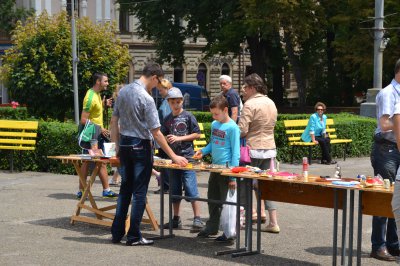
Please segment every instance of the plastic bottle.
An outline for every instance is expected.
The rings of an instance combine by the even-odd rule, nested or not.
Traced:
[[[271,172],[276,172],[274,158],[271,158],[270,161],[270,169],[269,167],[270,171]]]
[[[305,179],[308,178],[308,159],[307,157],[303,157],[303,176]]]

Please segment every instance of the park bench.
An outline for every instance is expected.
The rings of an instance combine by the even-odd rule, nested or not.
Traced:
[[[200,138],[193,141],[194,146],[194,150],[195,152],[204,148],[207,144],[206,138],[204,132],[204,127],[202,123],[198,123],[201,133],[201,134]]]
[[[38,125],[38,121],[29,121],[7,120],[0,120],[0,149],[6,150],[10,150],[11,155],[10,162],[10,167],[11,173],[13,170],[13,163],[14,151],[17,150],[19,151],[19,155],[20,161],[19,170],[22,170],[21,160],[21,156],[22,151],[27,150],[35,150],[36,141]]]
[[[303,120],[284,120],[285,131],[288,138],[288,144],[292,147],[291,154],[291,162],[293,165],[294,151],[294,147],[308,147],[308,160],[311,165],[312,153],[312,147],[320,145],[310,142],[306,142],[302,141],[301,136],[305,129],[308,123],[308,119]],[[333,119],[327,119],[326,132],[328,133],[331,140],[330,143],[333,144],[344,144],[343,157],[345,161],[348,147],[348,144],[352,142],[352,139],[341,139],[337,138],[336,131],[334,127],[334,123]]]

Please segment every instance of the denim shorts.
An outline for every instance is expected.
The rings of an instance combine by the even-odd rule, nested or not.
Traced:
[[[172,194],[173,195],[177,195],[182,196],[182,186],[184,186],[185,190],[185,196],[189,197],[193,197],[195,198],[199,197],[198,189],[197,184],[197,179],[196,175],[194,171],[186,170],[169,170],[168,175],[169,173],[170,190]],[[182,200],[180,199],[172,199],[172,202],[179,202]]]

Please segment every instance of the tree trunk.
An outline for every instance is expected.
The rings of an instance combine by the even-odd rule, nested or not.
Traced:
[[[335,68],[334,63],[334,48],[332,44],[335,39],[335,32],[331,30],[328,29],[326,35],[326,45],[327,65],[327,83],[328,91],[337,87],[337,81]]]
[[[286,50],[288,57],[290,63],[292,67],[292,70],[294,74],[297,86],[298,94],[299,98],[298,99],[298,106],[300,107],[304,107],[306,103],[306,87],[305,74],[301,66],[299,56],[295,53],[291,37],[291,32],[286,30],[284,33],[284,38]]]
[[[267,69],[266,58],[266,44],[265,40],[261,39],[257,36],[249,36],[247,37],[246,37],[248,45],[249,45],[250,56],[252,67],[253,73],[257,73],[264,81],[265,79],[265,74]]]

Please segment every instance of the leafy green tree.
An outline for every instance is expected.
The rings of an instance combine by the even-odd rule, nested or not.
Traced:
[[[2,77],[10,91],[11,99],[26,104],[30,113],[37,116],[55,118],[64,121],[66,113],[70,113],[73,109],[72,62],[71,35],[71,27],[66,12],[50,17],[44,12],[41,16],[29,19],[25,25],[18,23],[12,38],[15,45],[7,51],[3,58]],[[87,89],[91,88],[92,84],[91,75],[95,72],[103,72],[108,74],[111,88],[114,84],[122,82],[126,77],[129,68],[128,63],[130,59],[128,48],[121,44],[120,40],[116,39],[114,27],[108,24],[102,25],[96,25],[87,18],[77,19],[77,25],[79,65],[78,64],[79,98],[81,102]]]
[[[25,19],[34,13],[34,10],[30,9],[28,10],[23,8],[19,8],[15,7],[15,4],[16,0],[1,0],[0,3],[0,31],[5,31],[3,32],[9,33],[14,29],[18,20],[23,20]]]
[[[254,0],[236,0],[232,1],[216,0],[210,1],[180,0],[174,1],[163,0],[155,2],[149,2],[133,1],[129,3],[121,0],[121,8],[128,10],[139,18],[139,34],[147,39],[155,42],[160,62],[165,61],[180,64],[184,62],[184,39],[203,37],[207,40],[207,44],[203,50],[207,56],[231,52],[237,55],[240,53],[240,43],[246,40],[249,46],[250,57],[252,65],[252,71],[264,78],[273,78],[274,99],[278,104],[282,103],[283,94],[282,79],[282,70],[286,63],[290,62],[296,78],[302,105],[305,101],[307,77],[307,70],[314,66],[310,63],[315,57],[315,44],[321,43],[321,39],[317,42],[315,41],[319,27],[314,11],[319,7],[314,0],[300,1]],[[283,28],[284,35],[282,40],[280,33]]]

